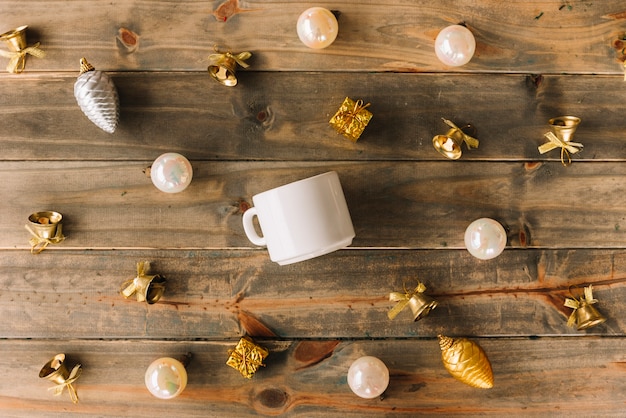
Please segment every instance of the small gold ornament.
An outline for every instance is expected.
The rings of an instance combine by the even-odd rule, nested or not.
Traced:
[[[388,316],[392,321],[408,304],[413,314],[414,321],[417,321],[429,314],[431,310],[435,309],[438,303],[428,296],[424,294],[426,287],[423,283],[418,281],[417,287],[413,290],[409,292],[404,286],[404,293],[396,292],[391,292],[389,295],[390,302],[398,302],[388,313]]]
[[[61,395],[67,386],[72,402],[76,404],[79,401],[76,390],[72,384],[79,378],[82,372],[81,364],[76,364],[70,372],[66,367],[65,362],[65,354],[57,354],[47,363],[43,367],[39,373],[39,378],[45,378],[57,384],[56,385],[48,389],[54,391],[55,396]]]
[[[438,335],[439,343],[442,353],[442,359],[444,366],[452,376],[464,383],[477,388],[489,389],[493,387],[493,375],[491,365],[483,349],[476,343],[465,338],[460,338],[454,339],[446,336]]]
[[[573,142],[571,140],[581,120],[580,118],[573,116],[560,116],[562,117],[553,118],[548,121],[552,131],[543,134],[549,141],[538,147],[540,154],[543,154],[557,148],[561,148],[561,161],[564,166],[570,165],[572,160],[570,154],[574,154],[580,151],[583,147],[583,143]]]
[[[138,302],[146,302],[149,304],[154,304],[164,295],[166,279],[159,275],[149,275],[150,265],[149,261],[142,261],[137,264],[137,276],[133,279],[125,281],[121,286],[120,292],[126,300],[135,294]]]
[[[62,233],[62,216],[60,213],[52,211],[45,211],[41,212],[36,212],[30,215],[28,219],[30,223],[24,226],[30,233],[32,236],[29,242],[31,246],[31,254],[38,254],[44,250],[49,244],[57,244],[63,241],[65,238]]]
[[[85,115],[97,126],[106,132],[111,134],[115,132],[119,118],[119,100],[116,88],[111,78],[104,72],[95,69],[85,58],[81,58],[80,63],[80,74],[74,86],[74,94],[78,104]]]
[[[240,372],[245,378],[251,379],[260,366],[264,366],[263,361],[269,354],[268,350],[255,344],[249,337],[242,337],[238,343],[234,350],[229,350],[229,357],[226,364]]]
[[[25,69],[26,55],[28,54],[38,58],[45,58],[45,52],[39,48],[40,43],[38,42],[32,46],[28,47],[26,39],[26,30],[28,26],[25,25],[4,33],[0,35],[0,40],[4,41],[7,44],[9,51],[0,50],[0,55],[10,59],[6,68],[9,73],[20,73]]]
[[[443,135],[438,135],[433,138],[433,147],[444,156],[449,159],[455,160],[460,158],[462,154],[462,149],[461,145],[465,142],[467,149],[478,148],[479,142],[477,139],[467,134],[463,129],[468,130],[475,130],[473,126],[468,124],[462,128],[457,127],[452,121],[442,118],[443,122],[450,127],[447,133]]]
[[[578,301],[575,297],[571,298],[566,298],[564,305],[573,309],[574,309],[568,319],[567,325],[572,327],[576,324],[577,330],[583,330],[605,322],[606,318],[592,305],[598,302],[597,300],[593,298],[592,285],[584,288],[584,294]]]
[[[215,54],[211,54],[208,58],[210,63],[207,70],[213,79],[226,86],[235,86],[238,82],[236,75],[237,64],[244,68],[248,68],[250,66],[245,61],[253,55],[249,52],[242,52],[237,54],[233,54],[230,52],[220,53],[215,46]]]
[[[365,108],[370,107],[370,103],[363,105],[363,101],[361,100],[354,101],[348,97],[346,97],[339,109],[331,119],[329,122],[337,132],[353,142],[357,142],[361,135],[373,116],[373,114]]]

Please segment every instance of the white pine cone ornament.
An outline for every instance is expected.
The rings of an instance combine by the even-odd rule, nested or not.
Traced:
[[[83,112],[92,122],[103,130],[108,133],[114,133],[118,124],[119,116],[119,101],[116,88],[111,78],[105,73],[95,69],[85,58],[81,58],[80,63],[81,65],[80,74],[74,86],[74,93],[78,104]]]
[[[440,335],[438,337],[441,350],[442,350],[442,359],[444,366],[452,376],[464,383],[477,388],[489,389],[493,387],[493,375],[491,365],[484,351],[479,345],[472,341],[465,338],[455,339]]]

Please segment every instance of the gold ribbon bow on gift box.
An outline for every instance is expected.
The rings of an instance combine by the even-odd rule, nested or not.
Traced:
[[[573,326],[576,324],[578,330],[582,330],[606,321],[606,320],[592,305],[599,301],[593,298],[592,285],[584,288],[584,294],[578,301],[575,297],[565,299],[564,305],[575,310],[569,316],[567,323],[568,326]]]
[[[543,135],[550,141],[538,147],[540,154],[543,154],[547,152],[557,148],[561,148],[561,161],[564,166],[568,166],[571,162],[570,153],[574,154],[580,151],[583,147],[582,143],[560,140],[553,132],[548,132]],[[565,157],[567,157],[567,162],[565,161]]]
[[[150,265],[149,261],[142,261],[137,264],[137,275],[134,279],[128,280],[122,283],[120,291],[124,298],[130,298],[134,293],[138,302],[146,301],[149,305],[155,303],[161,298],[165,290],[165,278],[159,275],[149,275]]]
[[[252,378],[256,371],[261,366],[265,366],[262,361],[269,355],[269,351],[264,348],[257,345],[248,337],[242,337],[235,348],[235,349],[229,351],[229,357],[226,363],[228,365],[239,371],[243,376],[249,379]]]
[[[418,281],[417,287],[412,291],[408,291],[405,286],[404,293],[396,292],[391,292],[389,295],[389,302],[398,302],[388,313],[388,317],[392,320],[409,304],[414,316],[414,321],[417,321],[428,314],[433,309],[437,306],[437,302],[424,294],[426,287],[423,283]]]
[[[346,96],[340,108],[337,112],[331,119],[329,123],[334,127],[336,131],[352,141],[356,142],[371,119],[373,115],[366,108],[370,106],[370,102],[364,105],[362,100],[358,100],[355,102]]]

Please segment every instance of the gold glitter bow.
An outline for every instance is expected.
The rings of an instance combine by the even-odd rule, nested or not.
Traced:
[[[54,391],[53,395],[57,396],[61,395],[67,386],[72,402],[75,404],[79,402],[79,399],[76,390],[72,384],[80,377],[82,371],[81,364],[76,364],[70,373],[69,377],[59,384],[47,389]]]
[[[120,292],[125,298],[130,298],[134,293],[138,302],[146,301],[148,304],[152,304],[158,301],[164,293],[165,287],[165,279],[159,275],[147,275],[150,269],[150,265],[149,261],[142,261],[137,264],[137,277],[126,281],[121,285]]]
[[[226,64],[231,60],[233,60],[243,68],[247,68],[250,66],[244,61],[250,58],[252,54],[249,52],[242,52],[234,55],[231,52],[219,53],[215,47],[216,54],[210,54],[208,58],[213,65],[222,66]]]
[[[389,295],[389,302],[399,302],[387,313],[389,319],[393,320],[409,303],[412,297],[417,294],[425,292],[426,287],[423,283],[418,281],[418,286],[412,291],[408,291],[404,286],[404,293],[396,292],[391,292]]]
[[[236,369],[245,377],[249,379],[252,378],[259,366],[265,366],[262,361],[269,355],[269,351],[264,348],[257,345],[248,337],[242,337],[235,348],[235,349],[229,351],[229,357],[226,364]]]
[[[38,58],[45,58],[45,52],[39,48],[40,43],[38,42],[32,46],[28,47],[16,52],[10,51],[0,50],[0,55],[5,57],[10,58],[9,62],[6,68],[8,72],[13,73],[20,73],[25,69],[26,54],[29,54]]]
[[[346,96],[340,108],[337,112],[331,119],[329,123],[334,127],[336,131],[352,141],[356,142],[371,119],[373,115],[366,108],[370,106],[370,102],[364,105],[362,100],[358,100],[355,102]]]
[[[542,154],[557,148],[561,148],[561,161],[564,166],[567,166],[571,164],[571,160],[570,153],[575,154],[583,148],[583,144],[575,142],[568,141],[564,141],[558,138],[553,132],[548,132],[543,135],[550,141],[538,147],[539,152]],[[567,162],[565,161],[565,157],[567,157]]]
[[[62,233],[62,225],[57,223],[55,236],[50,238],[45,238],[38,235],[29,225],[25,225],[25,228],[30,232],[33,237],[29,240],[31,247],[31,254],[38,254],[42,252],[49,244],[57,244],[63,241],[65,238]]]
[[[443,122],[449,126],[450,128],[454,129],[459,132],[462,136],[463,141],[467,146],[469,148],[478,148],[479,144],[479,140],[465,133],[462,129],[457,126],[451,121],[447,119],[443,118],[442,117]]]
[[[568,319],[567,325],[572,326],[576,323],[576,311],[581,308],[585,307],[585,306],[594,304],[599,301],[593,298],[592,289],[592,285],[588,285],[590,286],[584,288],[584,295],[578,300],[575,298],[566,298],[564,304],[566,306],[575,310],[571,314]]]

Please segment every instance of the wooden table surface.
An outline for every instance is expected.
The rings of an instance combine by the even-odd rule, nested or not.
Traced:
[[[626,179],[624,50],[626,7],[623,1],[419,0],[343,1],[314,3],[291,1],[68,1],[0,0],[0,33],[27,24],[29,44],[40,42],[46,58],[28,57],[23,74],[0,73],[0,171],[2,180],[0,247],[0,416],[237,417],[260,415],[309,417],[418,416],[626,416]],[[338,171],[357,235],[348,249],[284,267],[270,261],[266,249],[251,245],[243,231],[241,216],[255,193],[329,170]],[[114,79],[120,98],[120,123],[115,134],[106,134],[87,119],[76,104],[72,88],[83,56]],[[471,338],[484,348],[493,366],[495,385],[490,390],[475,389],[453,379],[443,367],[436,335]],[[156,358],[193,352],[187,389],[173,401],[152,398],[143,383],[145,368]],[[312,50],[300,43],[294,26],[301,11],[316,5],[339,11],[340,36],[328,49]],[[379,357],[390,369],[391,382],[382,399],[363,400],[351,392],[345,379],[349,365],[362,354]],[[164,194],[154,187],[144,171],[163,152],[178,152],[190,159],[195,173],[190,188],[179,194]],[[469,255],[462,239],[469,222],[481,217],[495,218],[506,227],[509,243],[501,256],[484,262]],[[434,55],[434,38],[443,27],[463,21],[476,37],[477,53],[466,67],[443,66]],[[558,150],[539,155],[549,118],[571,114],[583,119],[574,139],[585,146],[568,167],[562,166]],[[64,214],[65,241],[32,256],[24,226],[29,213],[52,209]],[[419,322],[413,322],[409,309],[389,321],[389,293],[419,278],[440,306]],[[119,295],[120,284],[136,275],[136,263],[145,259],[168,280],[164,298],[152,306]],[[374,117],[357,144],[337,135],[327,122],[346,96],[369,103]],[[480,146],[453,162],[444,158],[432,148],[432,136],[448,131],[441,117],[476,126]],[[57,353],[66,353],[69,366],[81,362],[84,372],[76,384],[81,403],[72,404],[67,392],[56,398],[48,389],[52,383],[37,376],[42,366]],[[582,332],[566,325],[571,309],[562,304],[571,291],[591,284],[606,322]],[[215,44],[224,50],[253,52],[249,69],[238,68],[239,85],[227,88],[211,79],[205,69]],[[266,363],[249,381],[225,364],[229,351],[245,333],[270,350]],[[116,38],[121,27],[138,33],[138,49],[128,52]]]

